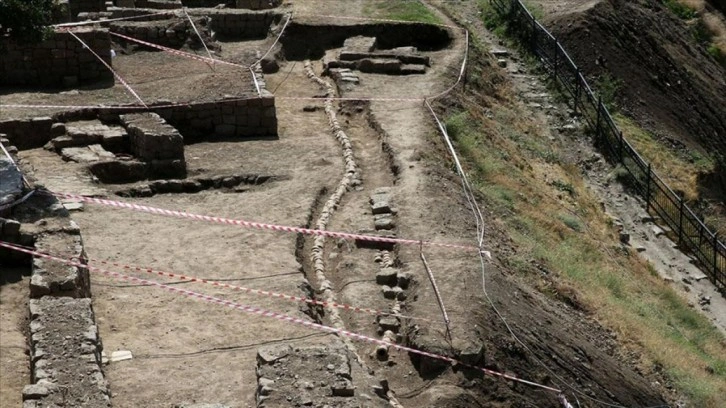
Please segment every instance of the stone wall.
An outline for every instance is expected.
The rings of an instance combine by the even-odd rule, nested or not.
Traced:
[[[47,40],[33,45],[19,44],[8,38],[0,38],[0,87],[6,86],[37,87],[74,87],[80,84],[91,84],[106,81],[113,85],[113,74],[91,53],[82,46],[80,42],[68,33],[64,32],[57,32]],[[110,36],[106,30],[97,30],[85,28],[77,28],[72,31],[80,38],[109,65],[111,65],[110,48],[111,50]]]
[[[70,9],[71,19],[76,20],[79,13],[84,12],[96,12],[105,11],[106,7],[105,0],[68,0],[68,4]]]
[[[275,99],[271,93],[263,89],[261,98],[254,95],[231,96],[220,100],[175,107],[154,108],[154,105],[168,105],[168,101],[148,104],[153,112],[157,113],[179,131],[184,137],[187,143],[218,138],[244,137],[277,137],[277,125]],[[51,117],[40,117],[27,120],[11,120],[0,121],[0,133],[6,134],[9,141],[21,150],[43,147],[47,143],[59,135],[52,130],[54,124],[74,121],[99,119],[109,123],[119,123],[119,116],[123,114],[143,112],[143,108],[137,109],[83,109],[63,112],[55,114]]]
[[[277,136],[277,123],[274,97],[268,92],[263,90],[262,98],[250,98],[240,99],[233,97],[224,100],[194,105],[192,109],[184,108],[167,108],[155,110],[156,112],[184,134],[188,141],[204,139],[236,137],[267,136]]]
[[[55,121],[50,117],[37,117],[27,120],[19,120],[13,119],[0,121],[0,133],[4,133],[10,142],[20,150],[24,150],[41,147],[53,137],[51,134],[51,127]]]
[[[179,0],[135,0],[135,7],[143,8],[162,9],[178,9],[182,8],[182,2]]]
[[[270,9],[278,7],[282,4],[282,0],[236,0],[234,5],[238,8],[257,10]]]
[[[124,21],[114,22],[110,24],[109,29],[112,33],[116,33],[132,37],[136,39],[172,48],[180,48],[185,45],[189,46],[193,49],[202,49],[203,47],[197,34],[187,18],[177,18],[157,21]],[[209,17],[192,17],[192,18],[197,29],[203,38],[206,45],[211,49],[218,49],[211,36],[209,30]],[[123,44],[137,45],[137,43],[120,38],[114,37],[114,41]],[[156,48],[147,48],[156,51]]]
[[[30,318],[30,339],[32,384],[23,388],[23,408],[58,407],[63,406],[110,407],[110,393],[101,368],[101,358],[102,346],[90,298],[74,299],[74,298],[46,296],[40,299],[29,300]]]
[[[187,9],[188,14],[193,17],[202,17],[207,16],[211,18],[210,26],[220,38],[231,40],[241,40],[266,37],[272,25],[281,21],[283,15],[277,11],[267,10],[256,11],[252,10],[224,8],[226,9],[201,8],[203,9]],[[110,14],[109,18],[125,18],[149,15],[146,17],[140,17],[133,21],[151,21],[168,19],[168,16],[150,15],[159,11],[152,9],[112,7],[108,9]],[[103,27],[110,23],[99,22]]]
[[[272,24],[281,20],[282,16],[280,13],[273,11],[253,11],[238,9],[206,9],[204,10],[194,10],[192,14],[203,14],[208,16],[212,19],[211,23],[211,27],[221,38],[232,39],[263,38],[267,36]]]
[[[67,259],[76,259],[82,266],[71,266],[3,248],[0,252],[0,260],[6,264],[31,265],[28,337],[31,384],[25,386],[22,392],[23,408],[58,407],[62,406],[85,407],[110,407],[110,392],[102,370],[102,347],[90,297],[90,282],[88,269],[84,266],[86,257],[79,227],[70,218],[68,212],[57,198],[44,191],[37,191],[24,201],[4,211],[0,220],[0,240],[30,247]],[[20,174],[15,166],[9,167],[4,165],[0,167],[1,187],[12,187],[7,191],[16,198],[29,192],[19,182]],[[3,138],[2,143],[13,156],[18,149]],[[20,164],[28,180],[34,181],[34,176],[27,166]]]

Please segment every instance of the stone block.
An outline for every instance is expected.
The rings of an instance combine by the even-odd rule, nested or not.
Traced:
[[[225,137],[231,137],[235,135],[236,131],[236,126],[231,124],[219,124],[215,126],[215,133],[220,136]]]
[[[345,40],[343,46],[346,51],[353,51],[366,53],[371,52],[376,48],[376,38],[374,37],[354,36],[356,37],[350,37]]]
[[[400,73],[402,64],[400,60],[394,59],[365,58],[360,61],[358,67],[361,72],[371,73],[394,74]]]
[[[6,157],[3,154],[0,158],[0,205],[11,203],[21,196],[23,186],[22,175],[15,165]]]
[[[88,269],[49,261],[39,258],[34,258],[32,264],[32,272],[30,284],[30,298],[37,298],[47,295],[76,297],[77,298],[90,296],[90,281]],[[78,258],[86,258],[80,235],[59,232],[57,233],[42,233],[36,238],[35,247],[40,251],[49,252],[65,259]]]
[[[102,182],[109,184],[134,182],[146,179],[147,175],[147,165],[142,162],[134,160],[112,160],[110,161],[103,161],[92,163],[89,167],[90,172]]]
[[[130,148],[134,156],[144,161],[159,160],[184,159],[184,142],[181,134],[156,113],[139,113],[137,114],[120,115],[120,119],[122,123],[129,135]]]
[[[395,268],[386,267],[379,270],[376,274],[376,283],[381,285],[385,285],[394,286],[397,284],[397,272]]]

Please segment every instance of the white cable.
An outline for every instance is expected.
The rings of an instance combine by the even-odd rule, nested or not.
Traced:
[[[71,31],[67,29],[64,30],[67,32],[82,44],[84,48],[88,49],[99,61],[109,69],[112,73],[127,89],[144,107],[144,108],[148,109],[148,107],[135,91],[126,82],[111,66],[107,63],[95,52],[81,39],[77,35]]]
[[[197,29],[195,24],[187,12],[187,8],[183,7],[182,9],[184,13],[198,37],[208,55],[210,60],[214,60],[214,59],[210,51],[205,43],[203,38],[200,33]],[[214,67],[212,62],[211,68],[214,70]]]

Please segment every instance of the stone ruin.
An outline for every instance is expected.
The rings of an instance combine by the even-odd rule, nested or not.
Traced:
[[[23,408],[35,408],[55,406],[79,406],[110,407],[110,392],[102,370],[102,345],[92,306],[89,270],[84,267],[86,256],[79,227],[69,217],[69,213],[54,196],[37,192],[22,203],[0,211],[0,240],[53,253],[61,257],[78,259],[81,266],[65,265],[0,247],[0,258],[6,265],[28,265],[31,273],[29,301],[29,358],[32,383],[24,387],[22,394]],[[12,203],[29,193],[23,182],[23,176],[10,159],[2,155],[0,159],[0,205]],[[13,156],[18,150],[0,133],[0,141]],[[33,180],[33,172],[25,171],[26,177]]]
[[[8,37],[0,37],[0,53],[4,54],[0,61],[0,86],[69,87],[97,83],[113,83],[113,75],[95,56],[86,50],[82,44],[67,32],[57,30],[51,37],[40,43],[31,45],[19,43]],[[108,31],[100,29],[77,28],[72,31],[109,65],[111,64],[111,41]]]
[[[393,75],[425,74],[427,69],[430,65],[430,58],[419,53],[415,46],[399,47],[387,50],[376,50],[377,42],[375,37],[356,36],[345,40],[342,51],[338,55],[338,59],[326,59],[324,63],[328,74],[340,83],[358,84],[359,78],[352,72],[355,70],[366,73]]]

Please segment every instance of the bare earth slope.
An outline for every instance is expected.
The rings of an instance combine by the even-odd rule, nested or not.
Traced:
[[[651,0],[626,1],[618,0],[602,0],[595,2],[573,2],[573,8],[565,9],[553,7],[549,2],[542,2],[546,11],[545,24],[561,42],[575,62],[589,78],[599,78],[608,73],[623,83],[619,90],[619,102],[623,110],[637,119],[640,124],[670,144],[709,153],[726,152],[726,70],[697,43],[686,22],[680,20],[659,2]]]

